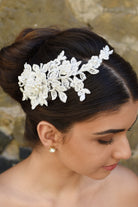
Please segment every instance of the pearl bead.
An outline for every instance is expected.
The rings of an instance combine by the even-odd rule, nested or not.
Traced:
[[[50,146],[49,152],[53,153],[57,150],[55,148],[51,147]]]

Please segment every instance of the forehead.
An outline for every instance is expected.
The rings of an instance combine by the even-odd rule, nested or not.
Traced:
[[[117,128],[129,128],[133,123],[136,119],[138,111],[138,102],[128,102],[124,104],[116,111],[104,112],[98,114],[98,116],[93,117],[89,119],[79,123],[77,123],[73,126],[74,130],[75,128],[79,130],[80,129],[86,129],[86,130],[90,128],[92,130],[97,129],[101,130],[100,129]]]

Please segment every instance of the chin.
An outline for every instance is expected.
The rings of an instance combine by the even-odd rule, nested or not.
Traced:
[[[88,176],[88,177],[95,180],[101,180],[106,178],[110,173],[109,171],[108,173],[103,174],[105,173],[101,174],[92,175]]]

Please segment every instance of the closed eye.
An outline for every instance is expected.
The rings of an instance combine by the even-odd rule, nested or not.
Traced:
[[[99,138],[98,142],[101,144],[107,145],[112,143],[113,141],[113,139],[107,140],[100,140]]]
[[[130,131],[133,129],[133,126],[132,126],[127,130]]]

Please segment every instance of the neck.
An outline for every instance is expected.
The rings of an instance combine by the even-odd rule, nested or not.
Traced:
[[[35,185],[39,191],[43,192],[47,191],[52,193],[56,195],[62,192],[66,192],[70,191],[71,192],[76,191],[76,189],[79,189],[81,180],[82,180],[82,176],[70,170],[61,163],[55,155],[51,153],[47,153],[42,150],[40,152],[34,149],[31,155],[28,159],[27,175],[29,180],[29,183],[35,183]]]

